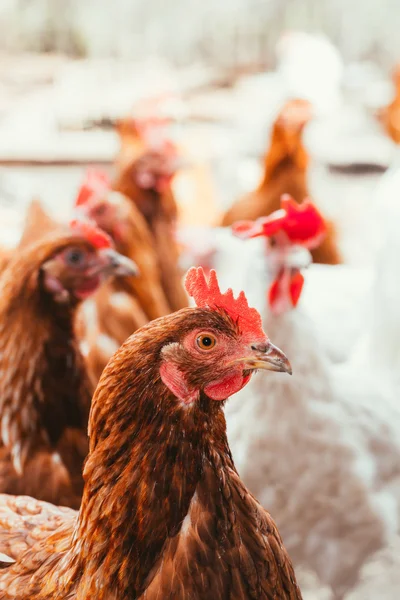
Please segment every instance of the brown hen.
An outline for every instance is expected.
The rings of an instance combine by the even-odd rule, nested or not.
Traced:
[[[150,323],[133,335],[118,351],[105,369],[93,399],[90,421],[90,453],[84,471],[85,487],[79,514],[26,498],[0,496],[0,550],[4,567],[0,574],[1,600],[154,600],[158,599],[235,600],[301,600],[291,563],[273,520],[245,488],[235,468],[228,445],[223,407],[224,400],[246,384],[256,368],[290,372],[290,366],[284,354],[273,346],[262,330],[260,315],[248,306],[243,294],[235,301],[231,292],[221,295],[213,271],[208,285],[201,270],[191,269],[186,286],[199,308],[188,308]]]
[[[1,294],[0,303],[0,420],[1,427],[0,456],[0,490],[7,493],[35,495],[35,497],[75,507],[79,506],[83,483],[81,472],[87,452],[87,423],[92,391],[85,365],[74,332],[74,316],[78,304],[96,290],[103,280],[114,274],[131,274],[135,265],[109,248],[109,241],[100,230],[75,225],[70,231],[66,229],[15,251],[0,279]]]
[[[309,103],[303,100],[291,100],[283,108],[274,124],[271,139],[270,147],[265,158],[263,179],[257,189],[247,194],[237,201],[225,214],[222,221],[222,226],[229,226],[238,221],[245,220],[255,220],[261,217],[266,216],[279,209],[282,195],[288,194],[301,204],[309,195],[307,181],[308,156],[301,139],[304,127],[311,117],[311,109]],[[313,261],[317,263],[338,264],[341,260],[336,241],[336,232],[333,224],[326,221],[327,229],[327,235],[318,247],[312,250]]]
[[[154,247],[158,256],[162,285],[165,295],[172,310],[178,310],[188,304],[181,280],[181,274],[178,263],[179,255],[175,234],[177,215],[177,207],[171,186],[171,182],[174,172],[175,156],[170,157],[163,152],[150,150],[142,154],[139,158],[135,159],[119,172],[113,184],[113,188],[133,201],[145,219],[152,235]]]
[[[168,303],[161,285],[161,274],[157,254],[154,248],[154,241],[145,219],[135,205],[124,195],[108,190],[100,195],[92,195],[83,203],[79,204],[78,209],[85,217],[94,222],[113,239],[117,251],[131,259],[138,265],[139,273],[135,277],[113,280],[111,284],[115,292],[125,292],[131,296],[136,298],[148,320],[151,320],[170,313],[171,309]],[[125,340],[134,330],[130,329],[121,341]]]
[[[121,194],[105,190],[103,194],[88,196],[85,202],[80,203],[79,210],[112,237],[119,252],[135,261],[139,268],[138,277],[115,278],[106,283],[95,295],[90,303],[83,307],[81,337],[87,341],[87,361],[96,383],[112,354],[131,334],[150,320],[163,316],[171,312],[161,284],[161,274],[151,234],[144,218],[135,205],[127,198]]]

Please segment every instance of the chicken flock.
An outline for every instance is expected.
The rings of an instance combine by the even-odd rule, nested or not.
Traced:
[[[375,274],[370,283],[367,326],[335,354],[327,332],[312,319],[305,294],[310,263],[320,263],[319,284],[344,276],[337,227],[310,197],[307,181],[308,159],[302,132],[314,114],[309,100],[295,99],[285,102],[274,123],[259,186],[232,204],[215,227],[205,228],[203,250],[179,230],[180,209],[172,188],[175,175],[186,166],[162,119],[128,118],[117,125],[122,145],[111,177],[96,169],[89,169],[75,198],[71,198],[70,221],[56,222],[36,199],[31,202],[17,247],[0,251],[0,600],[150,600],[301,599],[294,569],[307,570],[338,600],[346,598],[361,580],[364,565],[400,533],[400,411],[397,400],[398,329],[400,323],[396,287],[398,244],[395,192],[397,165],[384,176],[386,212],[378,215],[386,234],[377,241]],[[398,105],[398,97],[379,118],[394,141],[399,142]],[[184,276],[182,263],[194,263]],[[333,318],[327,305],[324,319]]]

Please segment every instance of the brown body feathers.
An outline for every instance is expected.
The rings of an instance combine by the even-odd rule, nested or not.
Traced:
[[[96,293],[92,301],[83,306],[80,315],[80,336],[87,345],[87,362],[96,383],[109,359],[115,351],[131,334],[150,320],[169,314],[171,310],[163,290],[158,257],[154,245],[154,241],[145,219],[133,202],[121,194],[107,191],[103,197],[90,199],[80,207],[88,218],[96,222],[98,226],[109,234],[115,242],[116,249],[122,254],[135,261],[140,272],[135,277],[113,278]]]
[[[40,267],[43,260],[68,242],[66,238],[52,242],[40,243],[24,251],[15,254],[0,279],[2,294],[0,300],[0,368],[3,374],[0,380],[0,396],[2,444],[0,448],[0,490],[7,493],[26,494],[61,504],[79,506],[83,485],[81,471],[87,452],[87,439],[86,430],[92,390],[73,330],[73,315],[75,308],[56,304],[40,288]]]

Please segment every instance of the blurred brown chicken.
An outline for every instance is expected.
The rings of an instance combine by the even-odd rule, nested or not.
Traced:
[[[307,184],[307,176],[308,156],[301,139],[303,130],[312,115],[310,104],[304,100],[291,100],[284,106],[274,124],[271,139],[270,147],[265,158],[263,179],[257,189],[247,194],[237,201],[225,214],[222,221],[222,226],[229,226],[237,221],[246,220],[255,220],[262,216],[266,216],[279,209],[282,194],[288,194],[301,204],[309,195]],[[326,237],[318,248],[312,250],[313,261],[318,263],[335,264],[342,262],[336,243],[336,232],[333,224],[327,222],[328,233]]]
[[[120,193],[105,190],[100,194],[88,195],[86,199],[81,200],[78,207],[79,211],[109,234],[114,241],[117,251],[135,261],[140,271],[136,277],[115,278],[110,280],[95,294],[92,300],[82,307],[83,324],[79,334],[87,341],[86,356],[96,382],[109,359],[118,347],[135,331],[150,320],[163,316],[171,312],[161,284],[161,276],[157,254],[154,249],[153,239],[146,222],[134,203]]]
[[[157,254],[161,273],[161,283],[170,307],[174,311],[187,306],[188,302],[182,284],[182,278],[178,262],[179,258],[178,246],[175,237],[177,214],[177,206],[172,192],[171,183],[176,167],[176,156],[171,147],[161,150],[148,150],[123,168],[117,175],[112,188],[129,198],[136,206],[144,217],[150,230],[154,247]]]
[[[116,130],[119,136],[120,142],[120,148],[115,160],[115,166],[117,171],[119,172],[126,168],[130,163],[141,155],[146,149],[146,142],[143,135],[143,131],[138,120],[134,118],[128,117],[117,122],[116,126]]]
[[[62,228],[34,242],[27,233],[24,243],[14,251],[0,278],[0,370],[2,374],[0,381],[0,490],[7,493],[30,494],[42,499],[70,506],[79,506],[83,483],[82,469],[87,450],[87,423],[92,387],[74,331],[76,307],[97,289],[104,280],[113,275],[131,275],[136,269],[135,264],[111,249],[109,237],[93,226],[76,224],[71,228]]]

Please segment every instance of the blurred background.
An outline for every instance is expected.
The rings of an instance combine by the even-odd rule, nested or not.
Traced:
[[[310,190],[326,204],[328,212],[341,212],[342,197],[351,194],[356,205],[360,190],[369,194],[375,175],[351,180],[326,173],[323,165],[362,162],[386,168],[391,160],[391,144],[380,131],[375,119],[376,112],[389,102],[394,93],[390,74],[397,61],[397,34],[400,17],[393,1],[354,3],[305,1],[270,2],[171,2],[167,5],[118,1],[111,12],[108,2],[3,0],[0,7],[1,56],[0,69],[0,106],[1,126],[0,147],[2,203],[11,197],[38,192],[47,200],[46,180],[66,178],[62,186],[58,186],[58,202],[70,195],[69,185],[76,186],[77,171],[70,163],[111,163],[119,145],[112,124],[133,110],[135,102],[147,97],[170,96],[170,110],[179,126],[173,131],[183,145],[189,139],[190,153],[207,162],[213,177],[208,184],[215,203],[223,209],[239,194],[259,180],[259,158],[265,150],[269,127],[286,97],[307,96],[315,105],[319,128],[310,125],[306,142],[313,159]],[[358,245],[348,260],[364,262],[367,249]],[[325,35],[321,42],[303,34]],[[342,239],[345,251],[354,240]],[[292,32],[291,44],[283,35]],[[55,167],[64,164],[61,174]],[[331,202],[331,195],[340,196]]]
[[[400,140],[400,6],[397,0],[225,0],[114,1],[98,0],[1,0],[0,5],[0,246],[13,249],[19,242],[29,204],[35,197],[52,219],[67,220],[89,167],[99,169],[109,178],[118,177],[125,164],[123,155],[133,136],[129,123],[156,123],[177,149],[181,162],[170,183],[178,211],[173,220],[180,252],[179,265],[182,271],[192,264],[218,267],[223,283],[247,291],[254,304],[267,314],[272,331],[279,331],[273,341],[299,359],[299,379],[281,386],[252,390],[262,399],[257,416],[236,411],[235,404],[228,415],[234,457],[246,482],[276,519],[297,566],[305,600],[397,600],[400,596],[400,543],[398,536],[400,497],[400,423],[397,406],[400,345],[400,291],[398,287],[400,166],[397,145]],[[237,220],[262,217],[279,208],[279,195],[289,191],[298,203],[309,195],[328,223],[331,255],[309,266],[311,245],[303,245],[308,257],[276,267],[271,252],[260,262],[265,247],[233,238],[228,227]],[[300,299],[274,310],[271,271],[280,282],[280,270],[305,273]],[[252,213],[240,208],[228,219],[229,209],[248,192],[261,189],[276,198]],[[262,422],[257,446],[241,432],[254,420]],[[268,408],[268,394],[281,398],[288,410],[281,413]],[[290,413],[298,393],[303,411]],[[271,433],[274,418],[286,424]],[[142,145],[130,155],[136,159],[143,150]],[[316,427],[313,420],[316,414],[324,416]],[[302,106],[311,112],[304,118]]]

